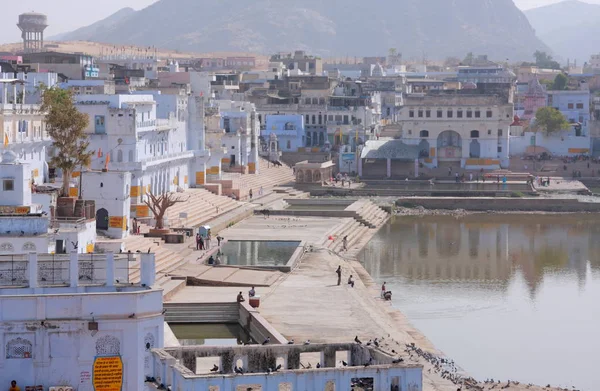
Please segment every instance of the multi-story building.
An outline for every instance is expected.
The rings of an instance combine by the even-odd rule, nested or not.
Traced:
[[[23,82],[17,79],[1,79],[0,84],[2,91],[0,98],[0,129],[2,137],[2,144],[0,144],[0,151],[8,150],[14,152],[21,162],[28,164],[31,171],[31,178],[37,184],[41,184],[50,180],[50,171],[46,160],[48,149],[52,142],[46,131],[44,118],[39,105],[21,104],[19,96],[26,96],[26,91]],[[18,97],[16,102],[13,97]]]
[[[410,145],[418,145],[420,149],[420,157],[426,165],[438,166],[443,162],[460,163],[461,167],[472,169],[495,169],[509,166],[509,127],[513,119],[513,105],[503,98],[495,95],[476,94],[469,91],[457,91],[452,93],[448,92],[424,94],[408,94],[404,99],[404,106],[401,111],[400,122],[402,129],[402,141]]]
[[[600,54],[595,54],[590,56],[590,60],[588,64],[589,68],[590,68],[595,71],[598,70],[600,70]]]
[[[323,65],[322,60],[318,57],[305,55],[307,54],[303,51],[299,50],[292,53],[284,54],[282,53],[272,56],[270,60],[272,62],[280,62],[284,64],[288,70],[297,70],[303,73],[319,76],[323,74]]]
[[[40,52],[23,54],[23,63],[28,64],[37,72],[52,72],[61,74],[70,79],[88,79],[99,78],[99,69],[93,56],[87,55],[46,51]]]
[[[263,151],[267,151],[268,147],[267,143],[273,134],[277,137],[278,145],[277,151],[288,152],[296,152],[300,148],[305,147],[306,141],[305,142],[306,136],[303,116],[299,115],[266,115],[266,125],[265,130],[262,131],[263,143]]]

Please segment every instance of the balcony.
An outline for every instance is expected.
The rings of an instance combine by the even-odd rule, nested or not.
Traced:
[[[147,120],[145,121],[137,121],[136,124],[136,128],[138,128],[138,130],[143,130],[139,128],[145,128],[156,127],[156,120]]]

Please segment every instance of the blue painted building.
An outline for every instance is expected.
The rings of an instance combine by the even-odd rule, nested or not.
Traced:
[[[266,118],[266,129],[262,131],[261,135],[267,141],[272,133],[277,136],[280,151],[289,152],[296,152],[299,148],[304,147],[306,137],[305,130],[304,117],[301,115],[268,115]]]
[[[557,109],[566,117],[568,121],[574,124],[581,123],[581,131],[577,132],[576,136],[581,137],[589,137],[590,107],[590,91],[585,87],[579,90],[552,91],[548,91],[547,105]]]

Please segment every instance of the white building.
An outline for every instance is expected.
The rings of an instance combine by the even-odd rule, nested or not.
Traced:
[[[87,200],[63,199],[59,201],[58,206],[52,193],[34,193],[30,165],[18,162],[16,155],[10,151],[5,151],[0,162],[0,175],[2,183],[0,189],[0,254],[21,254],[35,251],[43,253],[50,252],[63,253],[69,251],[73,251],[81,253],[93,252],[96,239],[96,227],[94,218],[93,205]]]
[[[64,255],[32,254],[15,257],[0,256],[0,368],[0,384],[8,385],[14,379],[23,391],[25,387],[42,385],[45,391],[54,386],[70,387],[74,390],[85,391],[104,389],[143,390],[145,377],[151,374],[151,349],[163,347],[164,319],[162,312],[162,290],[152,288],[154,281],[154,254],[141,254],[141,281],[137,284],[129,283],[126,272],[130,255],[97,254],[89,255],[76,254]],[[106,388],[106,383],[115,388]]]
[[[46,161],[47,151],[52,142],[46,131],[44,117],[40,110],[39,105],[30,105],[10,102],[8,90],[12,89],[12,96],[17,95],[17,86],[19,82],[14,79],[0,81],[0,85],[6,86],[0,102],[0,130],[2,137],[2,144],[0,144],[0,152],[7,150],[14,152],[21,162],[29,164],[31,175],[36,184],[47,182],[49,178],[49,169]]]
[[[0,83],[0,96],[8,95],[8,99],[2,102],[14,102],[14,96],[17,96],[17,102],[28,104],[39,104],[41,99],[40,90],[40,86],[52,87],[57,86],[59,78],[57,73],[53,72],[33,72],[25,73],[21,72],[17,73],[0,73],[0,79],[5,80],[15,79],[21,82],[21,86],[15,93],[11,86],[4,83]],[[24,96],[24,102],[22,99]]]
[[[405,105],[400,112],[400,121],[402,128],[402,139],[407,145],[420,145],[420,157],[427,166],[435,167],[444,162],[455,162],[468,169],[495,169],[509,166],[509,127],[513,120],[513,105],[495,95],[468,95],[462,94],[410,94],[405,97]]]
[[[131,172],[130,196],[132,200],[127,199],[123,202],[141,206],[134,211],[141,217],[149,217],[142,201],[144,194],[148,191],[158,194],[187,188],[189,183],[189,166],[194,154],[187,148],[187,96],[152,94],[146,92],[134,95],[80,95],[76,97],[76,103],[79,110],[90,117],[90,123],[86,131],[89,136],[91,150],[96,151],[96,155],[92,160],[91,169],[97,171],[105,169],[122,173]],[[128,207],[115,210],[108,210],[109,216],[122,217],[128,222],[130,216],[121,212]],[[114,194],[120,194],[123,186],[127,187],[127,182],[121,182]]]

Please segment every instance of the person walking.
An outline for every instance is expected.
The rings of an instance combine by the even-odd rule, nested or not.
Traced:
[[[348,236],[344,236],[343,241],[343,251],[347,251]]]
[[[382,299],[385,297],[386,289],[386,282],[383,282],[381,289],[381,293],[380,295]]]
[[[253,198],[253,192],[251,188],[249,191],[249,197],[251,201]]]
[[[211,234],[210,230],[208,230],[207,235],[205,242],[205,247],[207,250],[210,249],[211,240],[212,240]]]
[[[196,238],[196,250],[201,250],[201,237],[199,233],[197,233]]]
[[[340,286],[341,284],[341,276],[342,274],[341,265],[337,268],[336,272],[337,276],[337,285]]]

